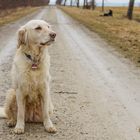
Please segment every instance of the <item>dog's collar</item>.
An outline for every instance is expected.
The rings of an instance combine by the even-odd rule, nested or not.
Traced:
[[[34,70],[38,68],[38,65],[34,63],[32,59],[31,55],[30,55],[26,53],[24,53],[26,57],[32,61],[33,63],[31,67],[32,67],[33,71]]]

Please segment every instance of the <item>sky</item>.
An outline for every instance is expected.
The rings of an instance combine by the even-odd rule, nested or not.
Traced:
[[[116,3],[128,3],[130,1],[128,0],[105,0],[106,4],[107,2]],[[102,2],[102,0],[96,0],[96,2]],[[135,0],[135,2],[140,2],[140,0]]]
[[[113,4],[118,3],[128,3],[130,1],[128,0],[105,0],[105,4],[111,3],[115,3]],[[55,1],[57,0],[50,0],[50,4],[55,4]],[[101,3],[103,1],[101,0],[95,0],[97,4],[98,3]],[[140,0],[135,0],[136,4],[138,2],[140,2]],[[81,4],[83,1],[84,0],[80,0]],[[69,1],[71,0],[66,0]],[[76,0],[72,0],[74,1]]]
[[[105,2],[119,2],[117,3],[122,2],[128,2],[128,0],[105,0]],[[96,0],[96,2],[102,2],[102,0]]]

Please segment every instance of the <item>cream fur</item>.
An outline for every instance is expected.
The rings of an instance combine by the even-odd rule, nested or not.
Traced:
[[[39,20],[32,20],[19,29],[18,34],[18,42],[16,54],[14,58],[13,64],[12,67],[12,87],[8,92],[6,99],[5,107],[5,111],[7,119],[7,125],[12,126],[16,125],[15,128],[14,132],[18,134],[24,133],[25,121],[28,122],[43,122],[45,129],[49,132],[56,132],[56,130],[52,123],[50,119],[50,115],[53,111],[53,103],[52,105],[49,89],[50,76],[49,72],[50,64],[50,57],[48,53],[48,46],[52,43],[54,38],[51,37],[50,34],[56,35],[55,34],[50,27],[45,21]],[[29,54],[31,56],[32,60],[26,57],[25,53]],[[32,66],[34,64],[38,65],[36,69],[33,69]]]

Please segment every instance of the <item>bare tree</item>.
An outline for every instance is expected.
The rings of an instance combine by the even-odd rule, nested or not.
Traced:
[[[83,3],[83,10],[86,6],[86,0],[84,0]]]
[[[67,1],[68,0],[64,0],[64,2],[63,6],[65,6]]]
[[[104,0],[102,0],[102,12],[104,12]]]
[[[77,6],[79,9],[79,0],[77,0]]]
[[[74,5],[73,4],[73,1],[71,0],[70,2],[70,6]]]
[[[96,9],[95,8],[95,0],[92,0],[91,3],[92,10]]]
[[[62,1],[63,0],[56,0],[56,4],[61,5]]]
[[[128,19],[130,19],[131,20],[133,16],[133,12],[134,4],[135,0],[130,0],[129,3],[128,12],[127,10],[127,15]]]
[[[49,2],[49,0],[0,0],[0,9],[4,9],[15,8],[25,6],[40,6],[46,4],[50,3]]]
[[[88,0],[84,0],[83,7],[84,9],[88,7]]]

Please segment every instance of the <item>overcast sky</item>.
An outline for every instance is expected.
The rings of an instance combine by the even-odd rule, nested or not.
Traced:
[[[105,0],[105,3],[122,3],[129,2],[129,0]],[[56,0],[50,0],[50,4],[54,4]],[[102,0],[94,0],[98,3],[102,2]],[[140,0],[135,0],[135,2],[140,2]],[[79,0],[82,2],[84,0]],[[66,0],[69,1],[71,0]],[[72,0],[74,1],[76,0]]]
[[[112,4],[112,2],[119,3],[129,2],[129,0],[104,0],[107,2],[111,2]],[[97,2],[101,2],[103,0],[96,0]],[[136,0],[134,1],[139,2],[140,0]]]
[[[116,3],[121,2],[128,2],[130,0],[105,0],[105,2],[118,2]],[[96,2],[102,2],[102,0],[96,0]]]

